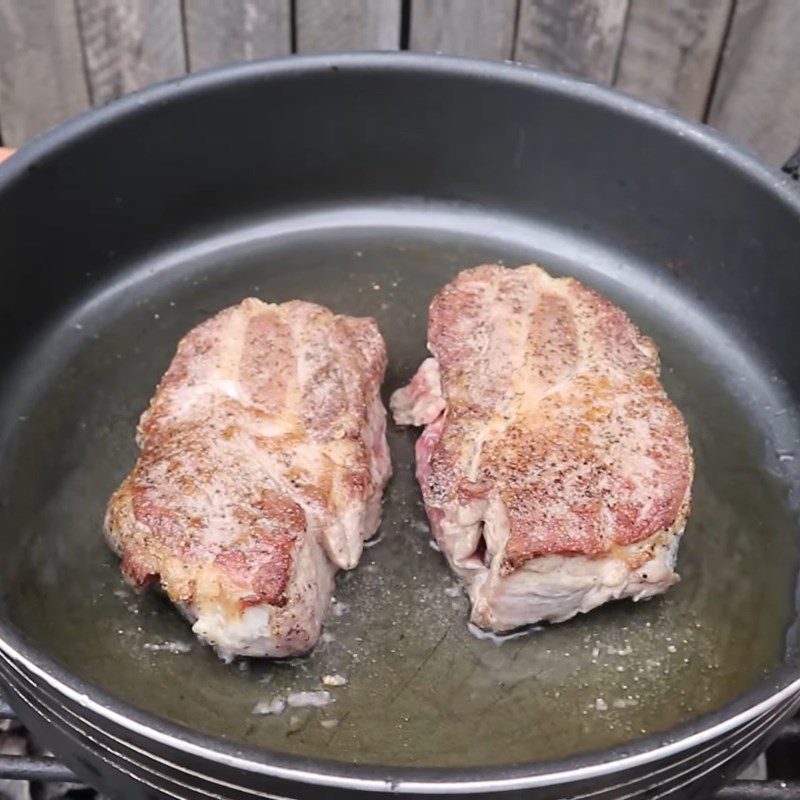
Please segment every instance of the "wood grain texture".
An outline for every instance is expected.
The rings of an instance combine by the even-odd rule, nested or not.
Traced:
[[[722,62],[709,116],[709,123],[757,152],[774,165],[783,164],[800,145],[800,0],[738,0]]]
[[[717,63],[720,55],[733,0],[662,0],[656,3],[651,0],[630,0],[626,29],[619,58],[616,82],[617,87],[662,105],[671,107],[690,117],[701,119],[705,112]]]
[[[77,0],[79,21],[92,100],[96,104],[107,102],[126,93],[186,72],[186,63],[180,4],[179,0]]]
[[[610,83],[613,78],[624,29],[628,0],[521,0],[515,54],[515,60],[603,83]]]
[[[290,0],[185,0],[184,9],[187,44],[188,67],[193,71],[228,63],[288,55],[291,51],[291,23]]]
[[[295,0],[296,18],[296,39],[298,52],[327,52],[351,50],[397,50],[400,43],[400,0]]]
[[[73,3],[48,0],[0,0],[0,128],[5,145],[21,146],[37,134],[88,107],[89,97],[83,67],[76,15]]]
[[[518,1],[514,0],[412,0],[410,24],[410,49],[425,52],[438,52],[489,59],[511,59],[513,52],[513,43]]]

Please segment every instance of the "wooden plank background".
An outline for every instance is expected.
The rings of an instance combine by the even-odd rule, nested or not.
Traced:
[[[22,146],[38,133],[83,110],[158,81],[226,63],[309,52],[406,49],[522,62],[616,87],[715,126],[777,166],[800,146],[800,0],[0,0],[0,144]]]
[[[732,0],[662,0],[658,4],[647,0],[632,0],[628,13],[625,34],[621,47],[615,84],[618,88],[673,108],[692,118],[703,119],[707,110],[713,81],[731,14]]]
[[[186,70],[186,56],[183,38],[180,0],[76,0],[80,32],[90,93],[93,104],[101,104],[141,87],[183,74]],[[54,8],[61,4],[50,1]]]
[[[0,143],[16,146],[23,144],[38,132],[88,108],[90,101],[84,70],[76,10],[72,3],[54,3],[50,0],[0,0]]]
[[[799,148],[798,126],[800,122],[800,0],[738,0],[724,51],[715,92],[711,104],[708,122],[726,132],[735,139],[760,152],[772,160],[779,160]]]
[[[561,0],[521,0],[514,56],[516,60],[606,84],[613,83],[618,54],[621,47],[629,0],[572,0],[566,3]]]
[[[184,6],[188,66],[193,71],[230,63],[290,55],[292,51],[291,0],[231,0],[224,2],[217,0],[190,0]]]
[[[296,51],[302,53],[330,52],[352,50],[397,50],[400,46],[401,18],[401,0],[295,0],[295,29]]]
[[[517,17],[517,0],[414,0],[410,21],[410,36],[409,49],[421,52],[442,52],[450,54],[497,60],[512,58]]]

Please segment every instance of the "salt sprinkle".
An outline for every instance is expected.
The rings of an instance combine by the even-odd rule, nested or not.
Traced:
[[[279,698],[271,701],[261,701],[255,704],[251,712],[258,715],[279,715],[286,709],[286,702]]]
[[[288,705],[294,708],[307,707],[307,706],[316,707],[321,707],[326,705],[331,702],[331,696],[329,692],[323,690],[321,691],[311,691],[294,693],[289,695],[287,699]]]
[[[349,604],[340,601],[334,600],[332,604],[332,611],[334,616],[339,617],[343,616],[344,614],[348,612],[350,608]]]
[[[182,654],[190,652],[192,649],[192,645],[188,643],[173,641],[159,644],[155,643],[146,643],[143,645],[144,649],[156,652],[160,651],[164,651],[176,654]]]

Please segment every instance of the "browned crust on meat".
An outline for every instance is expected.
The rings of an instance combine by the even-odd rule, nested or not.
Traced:
[[[378,394],[386,363],[384,344],[374,320],[340,317],[317,305],[296,301],[275,306],[250,298],[204,322],[184,337],[136,431],[141,453],[135,467],[109,501],[105,535],[122,560],[122,573],[137,589],[159,580],[172,600],[184,604],[210,598],[233,610],[261,603],[284,606],[298,543],[303,536],[320,535],[353,500],[365,501],[376,489],[372,443],[363,439],[371,406]]]
[[[423,488],[426,504],[439,510],[499,494],[508,514],[510,534],[504,550],[502,572],[510,573],[532,559],[547,555],[607,556],[624,547],[682,527],[694,468],[685,421],[660,384],[658,351],[619,308],[573,279],[555,279],[534,265],[512,269],[487,265],[461,272],[430,304],[429,344],[440,365],[443,393],[447,406],[443,431],[430,456],[430,474]]]

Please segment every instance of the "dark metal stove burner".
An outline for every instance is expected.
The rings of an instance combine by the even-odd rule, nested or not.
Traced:
[[[53,757],[12,756],[0,754],[0,780],[22,780],[44,782],[80,782],[72,772]],[[0,721],[16,719],[14,713],[1,694],[0,697]],[[0,739],[3,733],[0,728]]]
[[[738,780],[731,785],[722,789],[714,796],[716,800],[800,800],[800,715],[788,723],[766,751],[767,780]],[[0,755],[0,780],[23,780],[41,782],[80,783],[79,779],[66,767],[52,757],[36,757]],[[0,720],[15,719],[14,712],[0,694]]]

